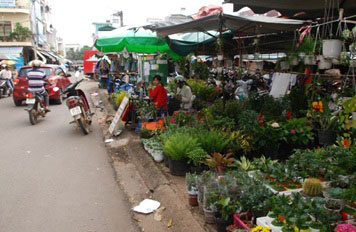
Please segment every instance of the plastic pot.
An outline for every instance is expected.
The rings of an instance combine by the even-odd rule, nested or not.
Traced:
[[[318,130],[318,134],[319,144],[322,145],[333,145],[335,143],[336,139],[336,133],[334,131],[328,130]]]
[[[321,55],[319,55],[317,59],[318,59],[319,63],[318,64],[318,68],[321,70],[326,69],[330,69],[332,66],[332,62],[329,60],[325,59],[325,57]]]
[[[323,40],[323,47],[322,51],[325,58],[339,58],[342,48],[342,44],[344,43],[340,40],[336,39],[331,39],[329,40]]]
[[[297,66],[299,64],[299,60],[297,56],[292,56],[294,57],[290,57],[290,65],[293,66]]]
[[[289,70],[290,66],[288,62],[289,61],[282,61],[281,60],[280,65],[281,70]]]
[[[220,219],[221,218],[216,218],[217,231],[220,232],[224,232],[228,231],[226,229],[228,226],[233,224],[233,219],[231,216],[228,220]]]
[[[186,160],[172,160],[170,157],[169,160],[169,168],[172,175],[179,176],[185,176],[188,171],[189,171],[188,166]]]
[[[168,168],[169,168],[169,160],[168,155],[167,157],[164,153],[163,156],[164,165]]]
[[[214,224],[216,223],[215,212],[211,210],[208,210],[204,208],[203,211],[204,209],[204,218],[206,223],[210,224]]]
[[[162,162],[164,159],[163,153],[161,152],[157,153],[152,153],[152,155],[155,161],[158,162]]]
[[[316,62],[315,56],[313,55],[306,55],[304,58],[304,64],[307,65],[314,65],[318,64]]]
[[[188,193],[188,201],[189,205],[194,206],[198,206],[198,195],[196,194]]]

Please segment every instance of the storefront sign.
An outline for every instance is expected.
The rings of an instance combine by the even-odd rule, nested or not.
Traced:
[[[0,0],[0,8],[16,8],[16,0]]]

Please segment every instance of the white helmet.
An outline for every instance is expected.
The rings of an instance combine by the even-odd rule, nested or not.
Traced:
[[[31,66],[35,68],[41,67],[42,63],[42,61],[38,60],[34,60],[31,62]]]

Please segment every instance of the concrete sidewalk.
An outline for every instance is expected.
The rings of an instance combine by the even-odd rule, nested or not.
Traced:
[[[164,165],[155,163],[151,157],[143,148],[139,136],[129,129],[125,129],[123,124],[118,126],[125,130],[118,138],[114,138],[114,142],[106,144],[111,156],[116,173],[118,181],[128,197],[133,207],[146,198],[150,198],[158,201],[162,204],[159,212],[149,215],[145,215],[135,214],[134,218],[144,231],[160,232],[161,231],[177,231],[175,232],[192,231],[196,232],[205,231],[216,231],[211,225],[206,225],[202,217],[199,213],[197,207],[192,207],[188,205],[188,201],[185,189],[185,177],[174,177],[170,175]],[[108,101],[107,95],[105,90],[98,90],[98,95],[92,97],[94,104],[101,108],[103,112],[97,112],[100,124],[105,138],[112,138],[106,134],[109,124],[105,123],[106,119],[111,118],[116,113]]]

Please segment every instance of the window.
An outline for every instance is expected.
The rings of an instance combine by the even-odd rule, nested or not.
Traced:
[[[10,36],[10,35],[12,31],[11,26],[11,22],[9,21],[0,21],[0,37],[6,37]]]

